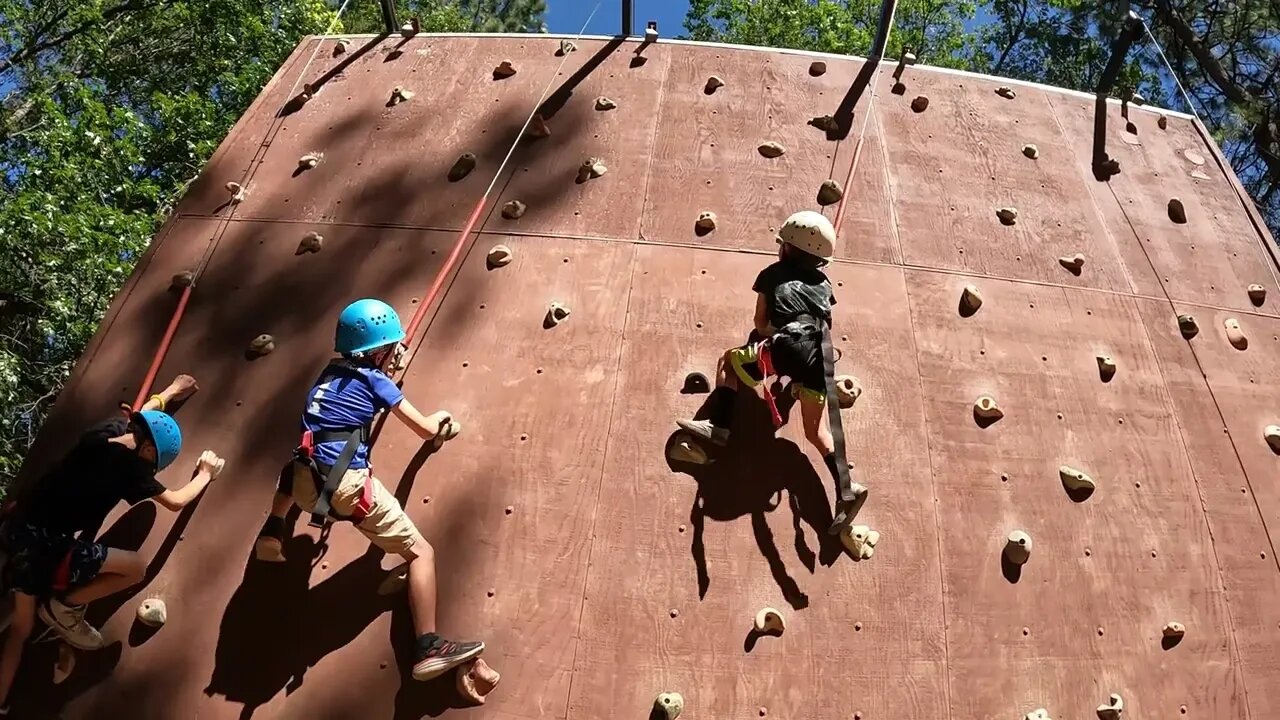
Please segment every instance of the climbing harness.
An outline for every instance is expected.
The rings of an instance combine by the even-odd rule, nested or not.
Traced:
[[[366,518],[372,507],[373,497],[373,482],[371,473],[366,473],[362,493],[349,515],[341,515],[332,508],[332,496],[339,486],[360,446],[369,442],[371,422],[363,426],[333,430],[304,431],[290,463],[285,466],[281,473],[292,473],[295,462],[308,468],[316,488],[316,499],[309,524],[313,527],[324,528],[330,519],[358,524]],[[315,445],[341,441],[345,444],[333,465],[326,465],[315,460]],[[352,364],[343,359],[331,363],[321,377],[355,369]],[[355,377],[364,381],[357,373]]]

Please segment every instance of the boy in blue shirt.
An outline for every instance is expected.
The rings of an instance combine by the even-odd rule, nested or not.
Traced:
[[[436,634],[436,583],[433,547],[422,537],[393,494],[371,475],[368,430],[378,413],[388,410],[425,440],[441,443],[457,435],[458,425],[443,411],[423,416],[382,369],[405,336],[396,312],[386,302],[367,298],[350,304],[339,316],[334,349],[343,356],[327,366],[309,392],[302,420],[302,441],[293,458],[283,469],[268,519],[256,543],[255,552],[259,560],[282,563],[286,512],[293,503],[312,515],[312,525],[322,525],[329,519],[349,521],[384,552],[401,555],[407,562],[409,600],[417,642],[413,678],[427,681],[483,653],[482,642],[451,642]]]

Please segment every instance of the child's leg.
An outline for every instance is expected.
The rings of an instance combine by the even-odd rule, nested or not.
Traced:
[[[411,613],[416,637],[436,633],[436,623],[437,590],[434,548],[414,530],[413,546],[400,553],[407,563],[408,589]]]
[[[117,549],[110,549],[102,563],[101,567],[91,579],[67,593],[64,597],[64,604],[72,606],[80,606],[126,589],[142,582],[145,577],[147,563],[138,553]]]
[[[270,513],[255,543],[255,555],[259,560],[267,562],[284,562],[283,547],[287,513],[294,502],[292,494],[294,478],[296,472],[295,463],[291,461],[281,471],[277,489],[273,497]]]

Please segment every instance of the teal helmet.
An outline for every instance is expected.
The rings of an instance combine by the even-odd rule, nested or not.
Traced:
[[[177,423],[173,417],[164,412],[155,410],[144,410],[133,415],[133,423],[143,429],[156,449],[156,470],[162,470],[174,461],[180,453],[182,446],[182,433]]]
[[[359,354],[401,341],[406,337],[397,312],[385,302],[374,299],[361,299],[350,304],[340,314],[336,329],[335,350],[343,354]]]

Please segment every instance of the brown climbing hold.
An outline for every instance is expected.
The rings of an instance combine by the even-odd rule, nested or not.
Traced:
[[[963,290],[960,301],[960,307],[962,314],[971,315],[977,311],[981,306],[983,302],[983,298],[976,286],[970,285],[966,285]]]
[[[1088,474],[1084,472],[1066,465],[1062,465],[1059,469],[1060,478],[1063,484],[1069,491],[1078,492],[1091,492],[1096,489],[1096,483]]]
[[[1004,551],[1004,556],[1011,562],[1018,565],[1022,565],[1028,562],[1033,545],[1031,537],[1023,531],[1019,530],[1015,530],[1009,534]]]
[[[865,525],[846,525],[842,530],[840,536],[843,544],[855,560],[862,560],[871,558],[874,554],[875,548],[880,538],[880,533]]]
[[[55,684],[60,684],[66,680],[74,670],[76,663],[76,655],[74,650],[71,646],[64,642],[60,642],[58,646],[58,655],[52,673],[52,682]]]
[[[500,680],[501,675],[494,670],[480,657],[461,667],[457,673],[456,687],[459,694],[473,705],[483,705],[486,701],[486,696],[494,690]]]
[[[274,351],[275,347],[273,337],[268,334],[261,334],[253,339],[246,351],[246,355],[251,358],[261,357],[269,354]]]
[[[598,178],[607,172],[607,168],[600,158],[591,157],[585,160],[579,167],[576,179],[576,182],[580,184],[586,182],[590,179]]]
[[[487,263],[490,268],[498,268],[503,267],[511,263],[513,259],[513,252],[508,246],[499,244],[490,249],[487,255]]]
[[[1247,293],[1250,300],[1255,306],[1260,306],[1265,303],[1267,291],[1263,285],[1259,284],[1252,284],[1248,286]]]
[[[608,97],[602,96],[595,99],[595,109],[598,111],[608,111],[617,108],[617,103]]]
[[[1101,379],[1105,382],[1109,382],[1115,374],[1117,370],[1117,365],[1112,357],[1103,355],[1099,355],[1096,359]]]
[[[817,201],[820,206],[828,206],[839,202],[843,197],[844,192],[840,183],[833,179],[827,179],[821,184],[817,194]]]
[[[779,157],[786,152],[785,147],[778,143],[771,141],[762,144],[758,146],[758,151],[763,157],[772,159]]]
[[[1108,702],[1099,706],[1096,711],[1100,720],[1120,720],[1124,709],[1124,703],[1122,697],[1118,694],[1113,693],[1109,695]]]
[[[314,231],[310,231],[302,239],[294,255],[300,255],[308,253],[316,253],[320,252],[324,240],[323,236]]]
[[[1242,351],[1247,349],[1248,345],[1248,339],[1244,334],[1237,319],[1233,318],[1228,318],[1224,320],[1224,325],[1229,343],[1235,348]]]
[[[823,115],[811,119],[808,124],[825,132],[834,132],[838,130],[838,124],[834,117],[830,115]]]
[[[780,635],[785,631],[785,622],[783,617],[779,611],[771,607],[767,607],[758,611],[754,619],[754,629],[756,633]]]
[[[149,627],[156,628],[162,627],[167,621],[167,607],[163,600],[156,598],[148,598],[141,603],[136,612],[137,619],[143,624]]]
[[[549,304],[545,320],[545,324],[549,327],[553,327],[564,321],[570,314],[571,310],[558,302],[553,302]]]
[[[891,93],[900,96],[905,95],[907,88],[904,82],[898,81],[891,87]]]
[[[1168,123],[1168,115],[1160,114],[1158,118],[1157,123],[1158,127],[1163,130],[1167,129]]]
[[[987,395],[979,397],[973,406],[973,413],[976,419],[993,422],[997,421],[1004,417],[1003,411],[998,405],[995,399]]]
[[[247,195],[247,191],[238,182],[230,181],[224,185],[225,189],[231,194],[230,204],[235,204],[243,201]]]
[[[825,61],[816,60],[811,63],[809,69],[809,75],[816,77],[821,76],[827,72],[827,65]]]
[[[1012,99],[1016,98],[1016,92],[1012,88],[1005,86],[1000,86],[995,92],[1002,97],[1008,99]]]
[[[548,137],[551,133],[550,129],[542,115],[536,112],[531,118],[527,129],[526,134],[532,138],[539,139]]]
[[[1127,133],[1134,135],[1138,135],[1138,129],[1135,123],[1128,121],[1125,128]],[[1140,144],[1135,141],[1135,142],[1130,144]]]
[[[687,374],[684,381],[681,391],[684,394],[702,394],[709,393],[711,388],[708,378],[703,373],[694,371]]]
[[[389,103],[389,105],[394,105],[411,100],[414,97],[415,93],[397,85],[392,91]]]
[[[1006,207],[1004,208],[999,208],[996,212],[998,218],[1003,225],[1010,226],[1015,224],[1018,216],[1018,209],[1011,207]]]
[[[917,113],[922,113],[928,108],[929,100],[927,96],[921,95],[913,99],[911,103],[911,109]]]
[[[195,277],[194,272],[190,271],[182,271],[172,276],[171,281],[171,288],[185,288],[192,285]]]
[[[679,433],[672,443],[668,455],[671,460],[698,465],[705,465],[709,463],[709,458],[704,448],[694,440],[693,436],[683,433]]]
[[[715,230],[717,226],[717,217],[715,213],[710,211],[702,211],[695,222],[695,235],[703,236]]]
[[[308,154],[301,156],[298,162],[298,167],[300,171],[315,168],[323,158],[323,154],[319,153],[314,154]]]
[[[458,158],[448,171],[447,178],[450,182],[458,182],[464,178],[476,167],[477,161],[476,154],[469,152],[463,152]]]
[[[509,60],[504,60],[496,66],[492,72],[493,78],[496,80],[508,78],[516,74],[517,71]]]
[[[1273,451],[1280,455],[1280,425],[1269,425],[1264,428],[1264,438]]]
[[[1185,627],[1181,622],[1173,621],[1166,624],[1162,631],[1163,638],[1174,639],[1181,639],[1186,633]]]
[[[704,93],[709,95],[714,93],[718,88],[725,86],[724,80],[718,76],[712,75],[707,80],[704,87]]]
[[[1180,224],[1185,224],[1188,220],[1183,202],[1177,198],[1171,198],[1168,203],[1168,215],[1173,222]]]
[[[684,700],[681,694],[673,692],[665,692],[658,695],[654,702],[654,711],[657,717],[663,720],[676,720],[680,715],[684,708]]]
[[[344,38],[337,41],[333,49],[333,54],[335,57],[346,52],[350,42],[349,40]]]
[[[1039,151],[1037,146],[1033,144],[1028,144],[1023,146],[1022,152],[1028,159],[1038,159],[1039,155]]]
[[[1180,331],[1183,337],[1189,340],[1195,337],[1199,331],[1198,324],[1193,315],[1187,314],[1180,314],[1177,319]]]
[[[502,209],[501,213],[504,218],[513,220],[521,217],[527,209],[527,205],[519,200],[512,200],[505,204]]]
[[[1078,253],[1072,256],[1059,257],[1058,261],[1062,266],[1073,274],[1077,276],[1081,274],[1085,261],[1085,255]]]
[[[576,52],[577,48],[575,43],[566,39],[562,39],[556,52],[556,56],[564,56],[573,52]]]
[[[845,375],[834,378],[838,406],[842,409],[852,408],[863,391],[856,377],[848,375]]]

